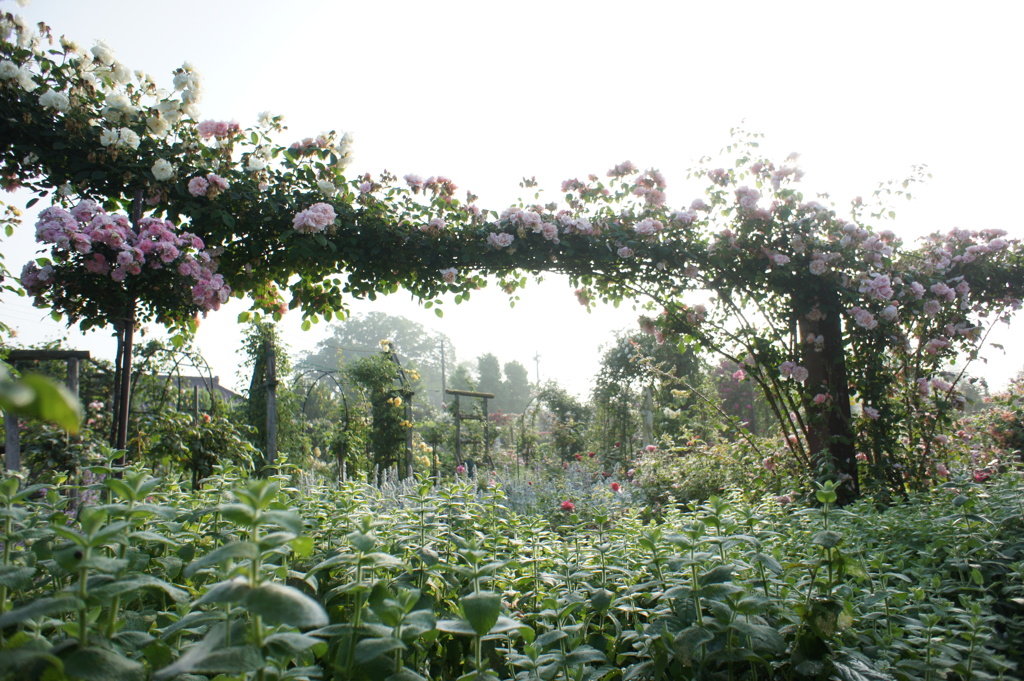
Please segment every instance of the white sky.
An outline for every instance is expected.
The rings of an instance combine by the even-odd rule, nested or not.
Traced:
[[[719,151],[735,124],[766,134],[765,146],[776,159],[800,151],[806,195],[827,190],[840,206],[856,195],[867,195],[883,180],[906,177],[912,164],[926,163],[934,176],[911,203],[900,204],[894,230],[908,240],[935,230],[1001,228],[1024,238],[1017,200],[1024,138],[1021,134],[1019,73],[1024,63],[1024,2],[973,2],[968,6],[931,2],[650,2],[629,7],[621,3],[554,0],[404,2],[181,0],[175,3],[103,0],[34,0],[26,9],[4,0],[0,7],[46,23],[86,48],[103,38],[122,62],[169,85],[172,69],[190,60],[204,76],[203,117],[253,123],[261,110],[283,114],[296,140],[329,129],[353,131],[357,140],[351,174],[388,169],[398,174],[444,175],[480,196],[480,205],[500,210],[517,199],[521,177],[536,175],[542,186],[555,191],[562,179],[603,172],[622,160],[663,170],[669,180],[669,204],[686,207],[700,189],[684,186],[685,171],[698,157]],[[505,296],[490,288],[459,308],[448,302],[444,320],[413,305],[402,293],[377,303],[353,303],[353,311],[376,309],[409,317],[449,335],[464,361],[490,351],[503,361],[520,360],[535,375],[534,355],[540,353],[540,374],[584,395],[613,330],[635,327],[636,312],[606,308],[587,314],[564,281],[530,287],[511,312]],[[81,336],[43,318],[26,300],[4,299],[2,318],[17,327],[23,345],[67,335],[70,344],[112,358],[114,341],[103,332]],[[245,306],[235,302],[203,322],[197,343],[226,385],[236,382],[241,332],[234,319]],[[1008,348],[971,369],[997,388],[1024,366],[1020,320],[993,336]],[[33,250],[30,220],[19,236],[2,242],[8,268],[16,274]],[[311,349],[323,333],[298,331],[300,315],[291,313],[285,324],[292,350]]]

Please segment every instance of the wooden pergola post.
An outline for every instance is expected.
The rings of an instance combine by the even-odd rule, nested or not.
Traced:
[[[67,368],[67,376],[66,383],[68,388],[77,399],[79,395],[79,362],[83,359],[91,359],[90,351],[25,350],[10,350],[7,355],[7,361],[13,364],[19,361],[65,360]],[[19,418],[13,414],[5,411],[4,416],[5,440],[5,469],[11,471],[21,469],[21,456],[19,432]]]

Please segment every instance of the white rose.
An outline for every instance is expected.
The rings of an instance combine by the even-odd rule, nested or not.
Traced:
[[[69,97],[65,94],[56,91],[51,89],[39,97],[39,104],[45,108],[51,108],[62,112],[67,110],[70,105]]]
[[[113,51],[102,41],[98,41],[91,51],[97,61],[109,67],[114,61]]]
[[[126,147],[134,149],[138,149],[141,141],[139,135],[129,128],[121,128],[119,138],[119,146]]]
[[[174,176],[174,169],[171,163],[164,159],[159,159],[153,164],[152,171],[154,178],[158,181],[165,181]]]
[[[171,126],[170,122],[165,118],[158,116],[152,116],[146,119],[147,127],[152,135],[156,137],[164,137],[170,132]]]
[[[108,107],[131,113],[133,113],[135,109],[127,95],[121,94],[108,95],[105,102]]]
[[[122,64],[116,63],[113,67],[112,72],[114,80],[120,84],[126,84],[130,82],[132,78],[132,71]]]
[[[13,62],[8,60],[0,61],[0,79],[9,80],[19,76],[20,70],[18,66]]]
[[[318,180],[317,184],[319,189],[325,196],[330,197],[334,196],[337,192],[337,187],[333,183],[326,180]]]
[[[265,169],[267,165],[266,160],[254,154],[247,159],[246,170],[256,172]]]
[[[36,89],[38,85],[33,78],[31,71],[25,67],[21,67],[17,77],[20,87],[26,91],[30,92]]]
[[[117,143],[119,137],[117,132],[109,129],[104,129],[100,136],[100,143],[104,146],[110,146]]]

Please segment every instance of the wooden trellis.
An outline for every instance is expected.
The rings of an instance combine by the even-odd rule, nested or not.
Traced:
[[[484,458],[493,469],[494,465],[490,455],[490,448],[488,408],[488,400],[494,398],[495,394],[451,389],[446,389],[444,393],[455,396],[455,408],[454,412],[456,429],[455,446],[456,461],[459,465],[463,465],[462,450],[461,424],[462,420],[482,420],[484,425]],[[459,397],[469,397],[483,399],[483,411],[481,416],[470,414],[463,414],[460,407]]]

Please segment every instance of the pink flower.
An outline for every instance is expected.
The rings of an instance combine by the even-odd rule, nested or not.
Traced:
[[[651,444],[645,447],[645,451],[649,453],[652,453],[658,450],[658,446]]]
[[[324,231],[328,226],[333,224],[336,218],[336,213],[331,205],[324,203],[318,203],[305,210],[299,212],[293,219],[293,224],[296,231],[307,234]]]
[[[935,466],[936,473],[944,477],[947,477],[951,474],[945,464],[941,463],[936,463]]]
[[[949,440],[948,436],[942,434],[935,437],[935,442],[938,444],[943,445],[947,444]]]
[[[621,489],[621,485],[617,482],[612,482],[610,486],[611,490],[616,493],[618,493]]]
[[[786,361],[779,365],[779,370],[781,378],[791,378],[793,371],[796,367],[795,363],[791,361]]]
[[[863,413],[868,419],[875,420],[879,418],[879,411],[875,408],[866,405],[863,409]]]
[[[855,457],[858,462],[867,462],[868,458],[866,454],[862,452],[858,452]]]
[[[568,500],[566,500],[561,503],[561,510],[571,512],[575,510],[575,506],[574,503]]]
[[[794,500],[791,494],[787,494],[785,495],[777,496],[775,499],[776,503],[783,505],[787,505],[793,503]]]
[[[819,405],[824,404],[829,398],[829,394],[819,393],[814,396],[813,400],[814,404]]]
[[[461,475],[465,473],[467,469],[465,465],[460,464],[456,467],[455,471],[457,475]]]
[[[645,236],[652,236],[662,231],[664,227],[662,223],[652,218],[646,218],[635,225],[634,226],[634,231],[638,234]]]
[[[424,184],[424,181],[419,175],[409,174],[403,178],[415,194],[418,193],[422,188]]]
[[[209,183],[205,178],[197,176],[191,179],[188,184],[188,190],[191,195],[195,197],[206,196],[209,187]]]
[[[802,366],[796,366],[792,372],[792,378],[796,381],[802,383],[808,379],[809,373],[807,369]]]
[[[617,251],[617,255],[622,258],[629,258],[634,255],[634,251],[630,247],[622,246]]]
[[[745,373],[741,368],[732,374],[732,378],[737,381],[743,381],[745,377]]]
[[[762,465],[766,470],[771,471],[776,470],[777,464],[771,457],[767,457],[762,460]]]
[[[458,274],[458,270],[455,268],[448,268],[440,271],[442,278],[445,283],[452,284],[456,281]]]
[[[514,236],[511,234],[502,232],[498,233],[492,232],[487,237],[488,244],[496,248],[504,248],[510,246],[514,240]]]

